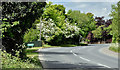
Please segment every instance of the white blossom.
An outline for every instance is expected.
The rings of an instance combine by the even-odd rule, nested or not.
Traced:
[[[50,37],[55,37],[52,35],[59,35],[60,33],[65,34],[63,35],[67,38],[71,38],[70,37],[72,38],[74,35],[79,34],[80,28],[76,27],[78,26],[72,25],[70,23],[66,22],[64,29],[62,29],[56,26],[56,24],[52,21],[54,20],[50,19],[47,21],[42,21],[42,27],[41,31],[42,35],[46,40],[52,38]]]

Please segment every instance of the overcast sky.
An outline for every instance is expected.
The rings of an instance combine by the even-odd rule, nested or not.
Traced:
[[[115,4],[119,1],[117,0],[47,0],[53,2],[53,4],[60,4],[64,5],[65,9],[66,7],[66,12],[71,9],[74,10],[80,10],[81,12],[88,13],[89,12],[94,14],[94,16],[104,16],[106,20],[107,19],[111,18],[108,16],[110,14],[111,10],[111,5],[114,4]]]

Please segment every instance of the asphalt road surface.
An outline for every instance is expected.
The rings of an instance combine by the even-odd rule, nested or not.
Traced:
[[[100,52],[100,49],[106,47],[110,46],[108,45],[110,44],[90,44],[87,46],[82,46],[72,47],[68,47],[52,48],[48,48],[40,49],[39,52],[40,56],[39,54],[39,58],[42,64],[44,70],[118,70],[118,58],[112,57],[113,56],[108,56]]]

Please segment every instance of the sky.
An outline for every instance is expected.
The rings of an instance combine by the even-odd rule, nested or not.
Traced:
[[[53,2],[53,4],[59,4],[64,5],[65,9],[66,7],[66,12],[71,9],[74,10],[79,10],[83,13],[88,13],[89,12],[94,14],[94,17],[97,16],[101,17],[102,16],[106,17],[103,19],[107,19],[105,20],[112,18],[108,15],[110,14],[112,9],[111,6],[112,5],[117,3],[119,1],[117,0],[47,0]]]

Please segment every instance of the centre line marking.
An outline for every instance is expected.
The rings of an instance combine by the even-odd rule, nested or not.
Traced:
[[[74,52],[73,55],[77,56]]]
[[[98,63],[98,65],[103,66],[108,68],[112,68],[110,67],[109,66]]]
[[[91,61],[87,59],[82,57],[78,57],[86,61]]]
[[[108,68],[112,68],[108,66],[100,63],[97,63],[97,65],[103,66]],[[78,57],[86,61],[91,61],[91,60],[84,58],[80,56]],[[74,53],[73,52],[73,50],[76,50],[74,49],[70,51],[71,52],[73,53],[74,54],[72,55],[78,56],[78,55]],[[85,48],[87,47],[83,47],[81,48]],[[93,46],[92,45],[92,47],[93,47]],[[80,48],[79,47],[79,49],[80,49]],[[80,65],[80,64],[79,63],[79,65]]]

